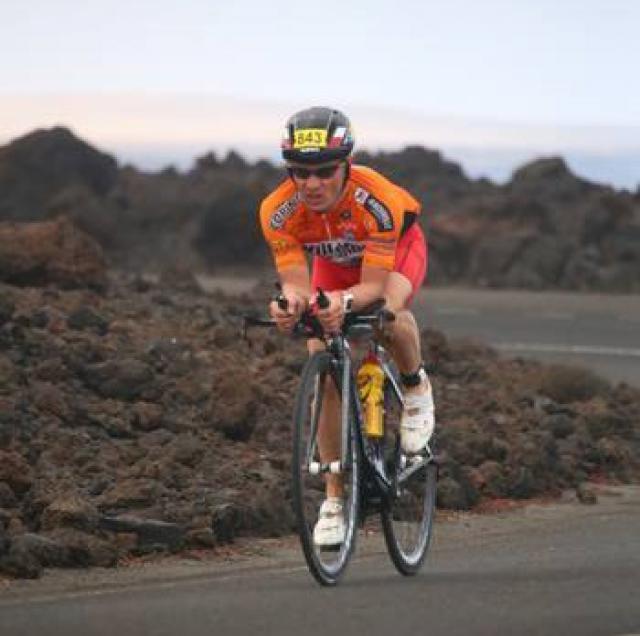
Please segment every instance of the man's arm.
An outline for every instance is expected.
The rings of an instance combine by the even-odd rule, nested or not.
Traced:
[[[362,265],[361,282],[344,291],[343,294],[353,294],[352,310],[357,312],[383,297],[385,287],[389,272],[382,268]]]
[[[306,265],[294,265],[278,272],[282,288],[283,294],[286,297],[297,296],[303,303],[305,308],[308,306],[311,295],[310,278],[307,266]]]
[[[347,308],[351,311],[358,311],[383,297],[385,285],[389,273],[381,268],[363,266],[361,276],[361,282],[346,290],[329,292],[327,295],[330,302],[329,307],[319,310],[317,315],[325,330],[330,333],[337,332],[342,324]],[[354,297],[350,309],[345,306],[346,296],[350,294]]]
[[[265,239],[271,250],[282,288],[282,293],[288,302],[286,310],[279,307],[275,301],[270,303],[269,310],[272,317],[277,323],[279,328],[285,331],[290,331],[308,305],[310,293],[309,277],[306,261],[302,247],[296,238],[288,233],[284,226],[281,208],[283,204],[281,196],[274,203],[269,196],[261,205],[259,216],[261,229]]]

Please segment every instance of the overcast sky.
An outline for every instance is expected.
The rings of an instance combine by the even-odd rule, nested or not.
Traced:
[[[66,123],[96,141],[124,148],[129,129],[133,148],[137,120],[157,146],[196,145],[199,120],[203,145],[226,145],[210,137],[216,130],[206,124],[208,103],[212,119],[229,118],[218,126],[235,134],[240,150],[278,140],[283,118],[290,110],[312,104],[333,104],[366,118],[370,145],[389,145],[397,129],[404,143],[415,121],[415,142],[451,149],[463,145],[469,126],[486,130],[465,146],[470,149],[505,150],[505,130],[509,129],[512,150],[589,152],[601,157],[640,152],[640,86],[637,80],[640,60],[640,0],[467,0],[427,1],[325,0],[321,2],[182,0],[140,0],[129,4],[96,0],[31,0],[27,3],[5,2],[0,9],[0,142],[38,125]],[[257,126],[234,115],[234,108],[214,110],[217,96],[226,104],[251,104],[267,113]],[[184,134],[184,120],[196,107],[200,113]],[[119,114],[117,119],[101,106],[101,95]],[[188,106],[200,99],[205,108]]]

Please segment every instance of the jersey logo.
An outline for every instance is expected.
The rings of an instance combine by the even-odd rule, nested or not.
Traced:
[[[297,205],[299,201],[299,194],[297,193],[283,203],[275,210],[270,219],[270,227],[274,230],[282,229],[287,219],[291,217],[295,211]]]
[[[369,192],[363,188],[359,187],[355,190],[354,194],[354,198],[359,204],[364,205],[364,204],[369,196]]]
[[[388,208],[376,198],[369,194],[364,203],[364,207],[372,214],[376,221],[378,229],[378,231],[392,231],[394,227],[393,218]]]
[[[337,263],[356,263],[361,257],[365,247],[363,243],[350,240],[328,240],[312,243],[304,243],[304,250],[313,255],[322,257]]]
[[[278,256],[286,252],[295,247],[294,245],[286,240],[282,239],[276,239],[278,240],[271,241],[271,245],[273,253]]]

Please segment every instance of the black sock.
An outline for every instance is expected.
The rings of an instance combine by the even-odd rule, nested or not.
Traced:
[[[424,368],[424,363],[421,363],[417,369],[414,373],[406,374],[400,373],[401,381],[404,387],[409,388],[418,386],[422,381],[425,373]]]

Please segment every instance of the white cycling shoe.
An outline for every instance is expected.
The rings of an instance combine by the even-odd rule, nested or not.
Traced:
[[[319,518],[314,528],[313,535],[314,544],[320,547],[327,547],[338,546],[344,542],[346,528],[345,524],[342,499],[333,497],[326,499],[322,504],[319,511]]]
[[[405,396],[404,401],[405,403],[400,426],[400,438],[402,451],[407,454],[416,454],[421,452],[427,445],[433,433],[435,425],[433,394],[428,377],[424,373],[424,378],[428,388],[426,393],[420,394],[411,393]]]

